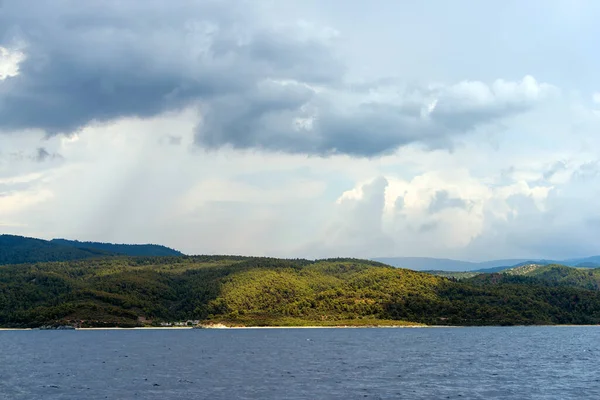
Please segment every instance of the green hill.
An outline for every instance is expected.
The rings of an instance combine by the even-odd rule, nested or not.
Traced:
[[[584,267],[573,267],[556,264],[546,264],[528,263],[503,270],[498,272],[486,273],[473,271],[463,272],[441,271],[424,271],[433,275],[445,277],[453,279],[466,281],[476,285],[484,285],[504,283],[516,283],[542,286],[563,287],[571,287],[592,290],[600,290],[600,268],[593,269]]]
[[[83,249],[51,242],[44,240],[12,235],[0,235],[0,265],[39,262],[60,261],[64,261],[106,256],[111,256],[108,252],[96,249]]]
[[[503,282],[527,282],[533,284],[560,287],[572,287],[593,290],[600,290],[600,269],[579,268],[560,265],[549,265],[530,264],[516,267],[503,271],[502,278]],[[478,279],[489,279],[484,276],[479,276]]]
[[[129,256],[182,256],[181,252],[164,246],[151,244],[139,245],[105,243],[91,242],[84,242],[61,239],[46,240],[12,235],[0,235],[0,265],[77,260],[82,259],[128,255]]]
[[[390,267],[376,262],[350,259],[335,259],[314,261],[218,256],[176,257],[124,257],[5,266],[0,266],[0,327],[31,327],[49,324],[78,323],[84,326],[137,326],[172,321],[197,320],[234,325],[399,325],[410,323],[446,325],[580,324],[600,324],[600,292],[568,287],[556,287],[520,282],[483,282],[457,281],[424,273]]]
[[[117,254],[133,256],[181,256],[183,253],[165,246],[153,244],[119,244],[95,242],[83,242],[75,240],[59,239],[52,239],[51,242],[62,245],[85,249],[94,249]]]

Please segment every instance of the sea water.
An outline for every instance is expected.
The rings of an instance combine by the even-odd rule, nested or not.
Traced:
[[[600,327],[485,327],[478,328],[252,329],[41,331],[0,331],[0,399],[344,399],[600,399]]]

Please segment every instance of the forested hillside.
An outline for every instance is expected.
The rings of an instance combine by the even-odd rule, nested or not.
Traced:
[[[509,269],[497,274],[483,274],[476,276],[469,280],[473,284],[485,285],[503,283],[517,283],[535,285],[540,285],[554,287],[571,287],[592,290],[600,290],[600,269],[579,268],[569,267],[562,265],[549,265],[529,264]]]
[[[119,244],[96,242],[82,241],[62,239],[52,239],[51,242],[63,245],[87,249],[95,249],[107,252],[132,256],[179,256],[184,255],[178,251],[165,246],[153,244]]]
[[[409,322],[442,325],[580,324],[600,324],[600,292],[565,286],[553,287],[528,281],[502,281],[510,275],[489,275],[498,279],[456,281],[419,272],[395,268],[374,262],[350,259],[337,259],[316,261],[216,256],[183,257],[127,257],[33,264],[0,267],[0,326],[37,326],[46,324],[79,323],[83,326],[136,326],[166,321],[197,320],[247,325],[384,324]]]
[[[75,247],[63,245],[44,240],[11,235],[0,235],[0,265],[9,264],[16,264],[37,262],[60,261],[64,261],[106,256],[110,256],[112,254],[105,251],[94,249],[80,249]]]
[[[137,245],[74,241],[62,239],[45,240],[12,235],[0,235],[0,265],[74,260],[127,255],[132,256],[182,256],[179,251],[164,246],[151,244]]]

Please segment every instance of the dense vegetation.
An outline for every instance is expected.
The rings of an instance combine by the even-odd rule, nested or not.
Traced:
[[[432,275],[449,278],[454,278],[460,280],[474,277],[481,274],[481,272],[469,271],[462,271],[464,272],[456,271],[450,271],[430,270],[426,270],[421,272],[428,273]]]
[[[516,283],[532,285],[540,285],[554,287],[571,287],[592,290],[600,290],[600,269],[577,268],[569,267],[562,265],[549,265],[529,264],[509,269],[500,274],[482,274],[474,277],[468,281],[478,285],[485,285],[501,283]]]
[[[161,245],[135,245],[89,242],[83,242],[60,239],[54,239],[50,241],[13,235],[0,235],[0,265],[76,260],[103,257],[108,257],[121,255],[138,256],[182,256],[180,252]]]
[[[75,240],[59,239],[53,239],[51,242],[67,246],[86,249],[94,249],[117,254],[133,256],[179,256],[184,255],[178,251],[165,246],[153,244],[119,244],[96,242],[83,242]]]
[[[0,235],[0,265],[38,262],[59,261],[64,261],[82,259],[105,256],[110,256],[111,254],[101,250],[95,249],[82,249],[70,246],[63,245],[44,240],[11,235]]]
[[[461,281],[408,270],[390,267],[376,262],[350,259],[333,259],[316,261],[217,256],[177,257],[119,257],[72,261],[4,266],[0,266],[0,326],[11,327],[37,326],[48,324],[78,323],[84,326],[132,326],[170,321],[198,320],[243,325],[401,324],[407,322],[443,325],[581,324],[600,324],[600,291],[583,289],[567,282],[555,285],[538,278],[505,274],[490,274]]]

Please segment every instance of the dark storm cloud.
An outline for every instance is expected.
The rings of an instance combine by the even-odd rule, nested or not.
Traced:
[[[326,31],[304,25],[281,27],[262,18],[255,3],[247,1],[179,1],[154,0],[147,2],[121,1],[88,1],[8,0],[0,12],[0,46],[21,49],[27,58],[19,65],[20,74],[0,81],[0,132],[36,128],[51,134],[70,133],[90,123],[110,121],[129,116],[147,117],[193,104],[200,105],[203,121],[197,129],[196,144],[215,149],[224,147],[322,155],[343,154],[362,157],[385,154],[411,142],[443,143],[451,136],[530,108],[533,100],[516,85],[502,91],[500,97],[484,84],[460,86],[458,91],[441,88],[412,90],[408,99],[401,93],[395,101],[368,98],[371,93],[394,84],[391,80],[375,79],[376,87],[344,83],[345,68],[338,58]]]
[[[93,2],[78,3],[67,0],[57,3],[14,0],[7,3],[0,18],[2,44],[7,47],[16,42],[24,42],[26,58],[20,65],[20,74],[0,83],[0,124],[3,129],[41,128],[51,133],[71,132],[93,121],[106,121],[126,116],[151,116],[170,109],[179,108],[196,100],[211,102],[223,96],[232,96],[238,100],[251,94],[258,82],[265,78],[278,79],[291,78],[313,83],[330,82],[336,79],[339,71],[323,46],[315,40],[305,40],[294,37],[294,32],[280,31],[250,27],[248,20],[252,17],[232,10],[245,7],[241,1],[236,8],[226,2],[181,2],[176,7],[165,1],[154,1],[149,4],[133,2]],[[241,24],[247,32],[238,32],[237,24]]]
[[[275,82],[254,91],[246,97],[231,96],[212,103],[205,114],[206,124],[198,128],[196,139],[198,144],[213,148],[228,146],[235,148],[260,148],[275,151],[321,155],[344,154],[359,157],[369,157],[387,154],[404,145],[419,142],[431,148],[450,147],[453,136],[528,110],[544,95],[539,92],[531,91],[531,85],[537,90],[537,83],[528,77],[522,82],[495,89],[482,84],[431,89],[418,88],[408,92],[397,90],[396,97],[387,101],[370,99],[373,90],[366,88],[350,88],[337,82],[329,87],[314,88],[298,82],[282,84]],[[274,101],[263,102],[264,96]]]

